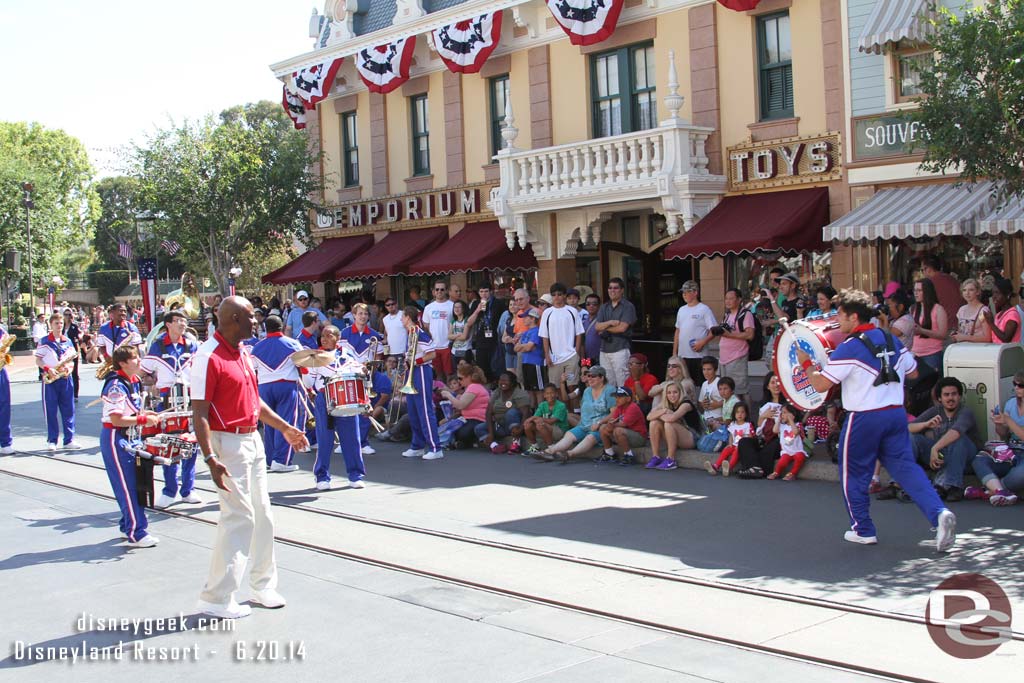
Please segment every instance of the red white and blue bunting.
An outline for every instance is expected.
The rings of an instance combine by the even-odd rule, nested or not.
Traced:
[[[291,92],[287,85],[283,85],[283,91],[282,104],[286,112],[293,122],[295,129],[305,129],[307,118],[305,103],[298,95]]]
[[[451,72],[458,73],[477,73],[499,44],[503,12],[499,11],[445,25],[433,31],[433,41],[438,54]]]
[[[384,45],[362,49],[354,56],[356,68],[361,78],[371,92],[386,94],[392,91],[408,80],[413,54],[416,44],[416,36],[409,36]]]
[[[546,0],[546,3],[554,18],[569,37],[572,44],[585,46],[601,42],[610,36],[614,31],[625,0]]]
[[[743,12],[752,10],[756,8],[760,1],[761,0],[718,0],[719,4],[727,8],[737,12]]]
[[[310,66],[293,73],[294,90],[304,102],[307,109],[314,109],[317,103],[327,98],[333,86],[336,75],[341,66],[343,59],[339,58],[331,61]]]

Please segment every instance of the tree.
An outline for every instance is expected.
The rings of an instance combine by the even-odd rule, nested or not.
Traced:
[[[922,169],[934,172],[960,172],[964,178],[974,181],[980,178],[996,181],[999,197],[1024,196],[1024,38],[1024,0],[993,0],[982,7],[967,9],[960,18],[944,7],[933,22],[933,34],[930,41],[936,55],[935,69],[922,73],[921,86],[924,93],[919,109],[908,115],[927,131],[927,144]]]
[[[70,247],[86,245],[94,223],[99,214],[99,201],[93,186],[93,172],[84,144],[61,130],[48,129],[36,123],[16,122],[0,122],[0,248],[20,250],[27,261],[27,238],[21,184],[28,181],[34,185],[32,221],[32,260],[37,292],[41,293],[39,281],[49,275],[58,274]],[[27,276],[28,267],[25,262],[23,273]]]
[[[101,205],[101,215],[97,222],[95,230],[97,260],[102,269],[131,269],[133,264],[119,254],[119,242],[126,241],[136,244],[136,227],[135,216],[142,211],[139,205],[140,184],[137,179],[125,176],[113,176],[104,178],[97,182],[96,189]]]
[[[183,262],[202,260],[221,291],[225,291],[229,268],[239,264],[249,274],[266,272],[265,259],[297,239],[310,242],[309,220],[310,198],[322,192],[321,182],[313,168],[319,159],[308,150],[306,135],[295,130],[279,106],[262,102],[233,108],[222,112],[219,121],[211,117],[158,132],[134,151],[134,175],[141,184],[143,202],[152,211],[166,217],[163,226],[173,226],[173,234],[164,235],[182,244]]]

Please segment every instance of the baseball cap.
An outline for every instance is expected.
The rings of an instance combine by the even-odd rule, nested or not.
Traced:
[[[532,308],[527,311],[526,315],[533,318],[537,319],[541,319],[541,313],[537,308]]]
[[[566,293],[566,296],[570,296],[574,295],[576,296],[580,296],[580,291],[574,288],[569,288]]]
[[[296,295],[296,299],[307,298],[308,300],[309,296],[309,293],[304,290],[299,290]]]
[[[683,292],[688,291],[699,291],[699,284],[693,280],[689,280],[684,282],[679,291]]]
[[[648,360],[645,354],[637,352],[630,355],[630,360],[636,360],[645,365],[647,364]]]
[[[781,280],[785,280],[791,282],[795,284],[800,284],[799,277],[794,273],[791,272],[784,275],[779,278]]]
[[[607,377],[605,369],[598,365],[590,367],[588,371],[590,375],[595,375],[603,377]]]
[[[632,398],[633,394],[631,390],[627,387],[623,386],[617,388],[614,393],[615,397],[628,397]]]

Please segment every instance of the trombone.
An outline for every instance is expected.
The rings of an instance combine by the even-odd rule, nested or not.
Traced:
[[[414,395],[420,393],[413,385],[413,373],[416,367],[415,360],[418,344],[418,335],[412,334],[410,336],[408,350],[405,357],[405,361],[407,368],[406,379],[399,391],[400,393],[408,395]]]

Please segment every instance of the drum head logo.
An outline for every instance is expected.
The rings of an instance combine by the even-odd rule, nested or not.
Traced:
[[[930,594],[926,609],[925,619],[930,637],[941,650],[952,656],[963,659],[977,659],[991,654],[1003,643],[1011,639],[1012,608],[1007,595],[997,583],[980,574],[957,574],[943,581]]]
[[[801,338],[797,338],[790,346],[788,354],[789,363],[792,369],[792,382],[795,390],[800,393],[809,396],[813,395],[815,391],[812,386],[806,372],[801,366],[797,358],[797,349],[803,350],[810,356],[812,361],[817,361],[814,347],[805,340]]]

